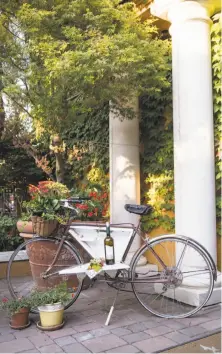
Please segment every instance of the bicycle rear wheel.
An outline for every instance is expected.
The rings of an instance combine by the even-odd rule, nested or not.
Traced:
[[[138,254],[132,263],[131,269],[132,287],[136,297],[143,307],[152,313],[160,317],[167,318],[181,318],[188,317],[194,314],[202,308],[206,304],[210,297],[213,289],[214,283],[213,271],[209,262],[208,258],[203,250],[196,246],[188,239],[184,237],[174,236],[163,236],[150,241],[150,243],[142,247]],[[194,288],[201,292],[198,301],[193,296],[192,303],[186,304],[187,300],[184,295],[184,290],[188,291]],[[139,267],[141,257],[146,257],[148,262],[156,265],[156,269],[150,270],[145,266]]]
[[[60,240],[53,238],[44,238],[36,237],[21,244],[13,253],[9,261],[7,269],[7,279],[9,290],[13,298],[26,297],[30,294],[32,290],[37,289],[41,291],[47,290],[47,288],[52,288],[61,283],[65,283],[70,294],[70,300],[65,305],[65,309],[71,306],[77,299],[82,289],[82,280],[79,280],[76,275],[61,275],[57,274],[51,276],[44,280],[42,274],[52,262],[59,246]],[[78,252],[69,242],[65,241],[61,249],[57,260],[55,264],[52,268],[49,273],[50,274],[67,267],[81,264],[83,262]],[[22,276],[16,276],[21,263],[22,265]],[[38,309],[32,309],[32,313],[38,313]]]

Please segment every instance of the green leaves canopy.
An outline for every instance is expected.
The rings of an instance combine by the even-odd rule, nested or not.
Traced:
[[[5,1],[0,16],[0,28],[4,50],[0,58],[4,68],[3,78],[4,86],[3,91],[10,98],[14,105],[31,116],[37,124],[52,132],[59,132],[74,120],[110,100],[119,105],[123,105],[132,95],[144,93],[160,94],[162,88],[167,86],[166,74],[169,68],[167,61],[169,46],[168,41],[163,41],[158,38],[157,30],[150,21],[141,22],[135,5],[131,2],[123,4],[118,0],[33,0],[31,1]]]

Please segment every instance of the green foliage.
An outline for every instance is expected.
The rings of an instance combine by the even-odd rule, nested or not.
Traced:
[[[21,309],[26,308],[30,309],[30,303],[29,298],[27,298],[21,297],[23,298],[15,299],[11,299],[3,298],[1,302],[0,303],[0,310],[1,310],[5,311],[11,316],[19,312],[20,312]]]
[[[159,93],[162,88],[168,85],[165,74],[169,69],[167,58],[169,43],[160,39],[156,28],[151,21],[141,22],[134,2],[123,3],[119,0],[92,1],[84,0],[62,0],[42,1],[36,0],[21,2],[5,0],[0,15],[1,39],[4,46],[4,51],[0,58],[4,66],[3,81],[4,85],[2,90],[9,99],[12,106],[32,118],[39,130],[46,129],[52,133],[61,133],[65,126],[73,125],[73,121],[78,119],[80,115],[85,114],[111,100],[117,105],[122,106],[132,95],[144,93]],[[23,82],[22,88],[18,83],[18,79]]]
[[[40,180],[45,178],[45,175],[40,168],[37,167],[33,158],[27,155],[24,149],[15,147],[11,139],[2,139],[0,142],[0,185],[10,187],[15,186],[18,188],[24,188],[28,183],[34,184]]]
[[[14,218],[9,216],[0,216],[0,252],[7,251],[12,251],[16,249],[22,242],[22,238],[20,237],[16,228],[16,224],[17,220]]]
[[[222,163],[221,159],[222,155],[222,105],[221,82],[221,67],[222,45],[221,33],[222,19],[222,15],[219,14],[214,16],[213,23],[211,31],[212,45],[212,59],[213,81],[213,87],[214,109],[214,127],[215,149],[215,159],[216,181],[216,206],[217,222],[218,226],[217,231],[221,236],[221,227],[220,223],[221,217],[221,189],[222,167]]]
[[[37,289],[31,293],[31,294],[28,301],[29,301],[30,305],[31,308],[35,308],[39,306],[43,306],[49,304],[54,304],[60,302],[64,304],[70,300],[70,295],[67,288],[66,283],[60,283],[60,284],[56,286],[45,291],[38,291]]]
[[[43,181],[38,183],[38,186],[30,185],[29,188],[29,193],[31,197],[31,200],[27,202],[23,202],[23,207],[28,215],[36,215],[41,216],[45,220],[53,220],[60,216],[60,210],[61,208],[60,199],[67,198],[69,197],[69,192],[68,188],[60,183],[56,182],[48,181]]]
[[[154,208],[153,212],[147,216],[143,217],[143,229],[149,231],[160,226],[169,231],[173,231],[174,227],[174,198],[173,161],[173,131],[172,112],[171,108],[172,102],[172,92],[170,87],[162,90],[160,95],[155,94],[141,97],[140,103],[141,109],[140,140],[141,138],[141,180],[142,202],[151,204]],[[169,83],[171,82],[171,77],[167,76]]]
[[[104,176],[108,173],[109,167],[109,108],[107,103],[98,109],[94,110],[78,121],[74,122],[73,126],[63,132],[61,136],[67,147],[66,156],[66,177],[65,182],[69,187],[77,186],[79,182],[83,180],[87,183],[89,179],[94,183],[102,182],[109,183],[108,178]]]

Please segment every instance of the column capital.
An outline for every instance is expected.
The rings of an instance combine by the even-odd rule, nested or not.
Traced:
[[[180,23],[184,22],[188,20],[195,20],[210,21],[210,17],[215,13],[220,10],[221,6],[220,0],[161,0],[155,0],[151,6],[151,14],[155,16],[163,19],[172,23],[172,24],[176,23]]]

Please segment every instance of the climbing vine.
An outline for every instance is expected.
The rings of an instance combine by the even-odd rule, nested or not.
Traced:
[[[141,189],[143,202],[151,204],[154,208],[154,212],[143,218],[143,227],[147,232],[160,226],[167,231],[172,231],[174,228],[174,203],[173,157],[173,140],[172,103],[171,74],[168,79],[169,83],[169,87],[161,92],[161,96],[153,95],[145,96],[141,98],[141,174]]]
[[[221,188],[222,168],[222,164],[221,160],[222,154],[222,139],[221,135],[222,129],[222,111],[221,80],[221,68],[222,42],[221,35],[222,15],[218,14],[213,17],[213,23],[211,31],[212,39],[212,61],[213,83],[213,88],[214,110],[214,127],[215,149],[215,159],[216,181],[216,204],[217,226],[218,224],[217,232],[221,235],[220,221],[221,215]]]

